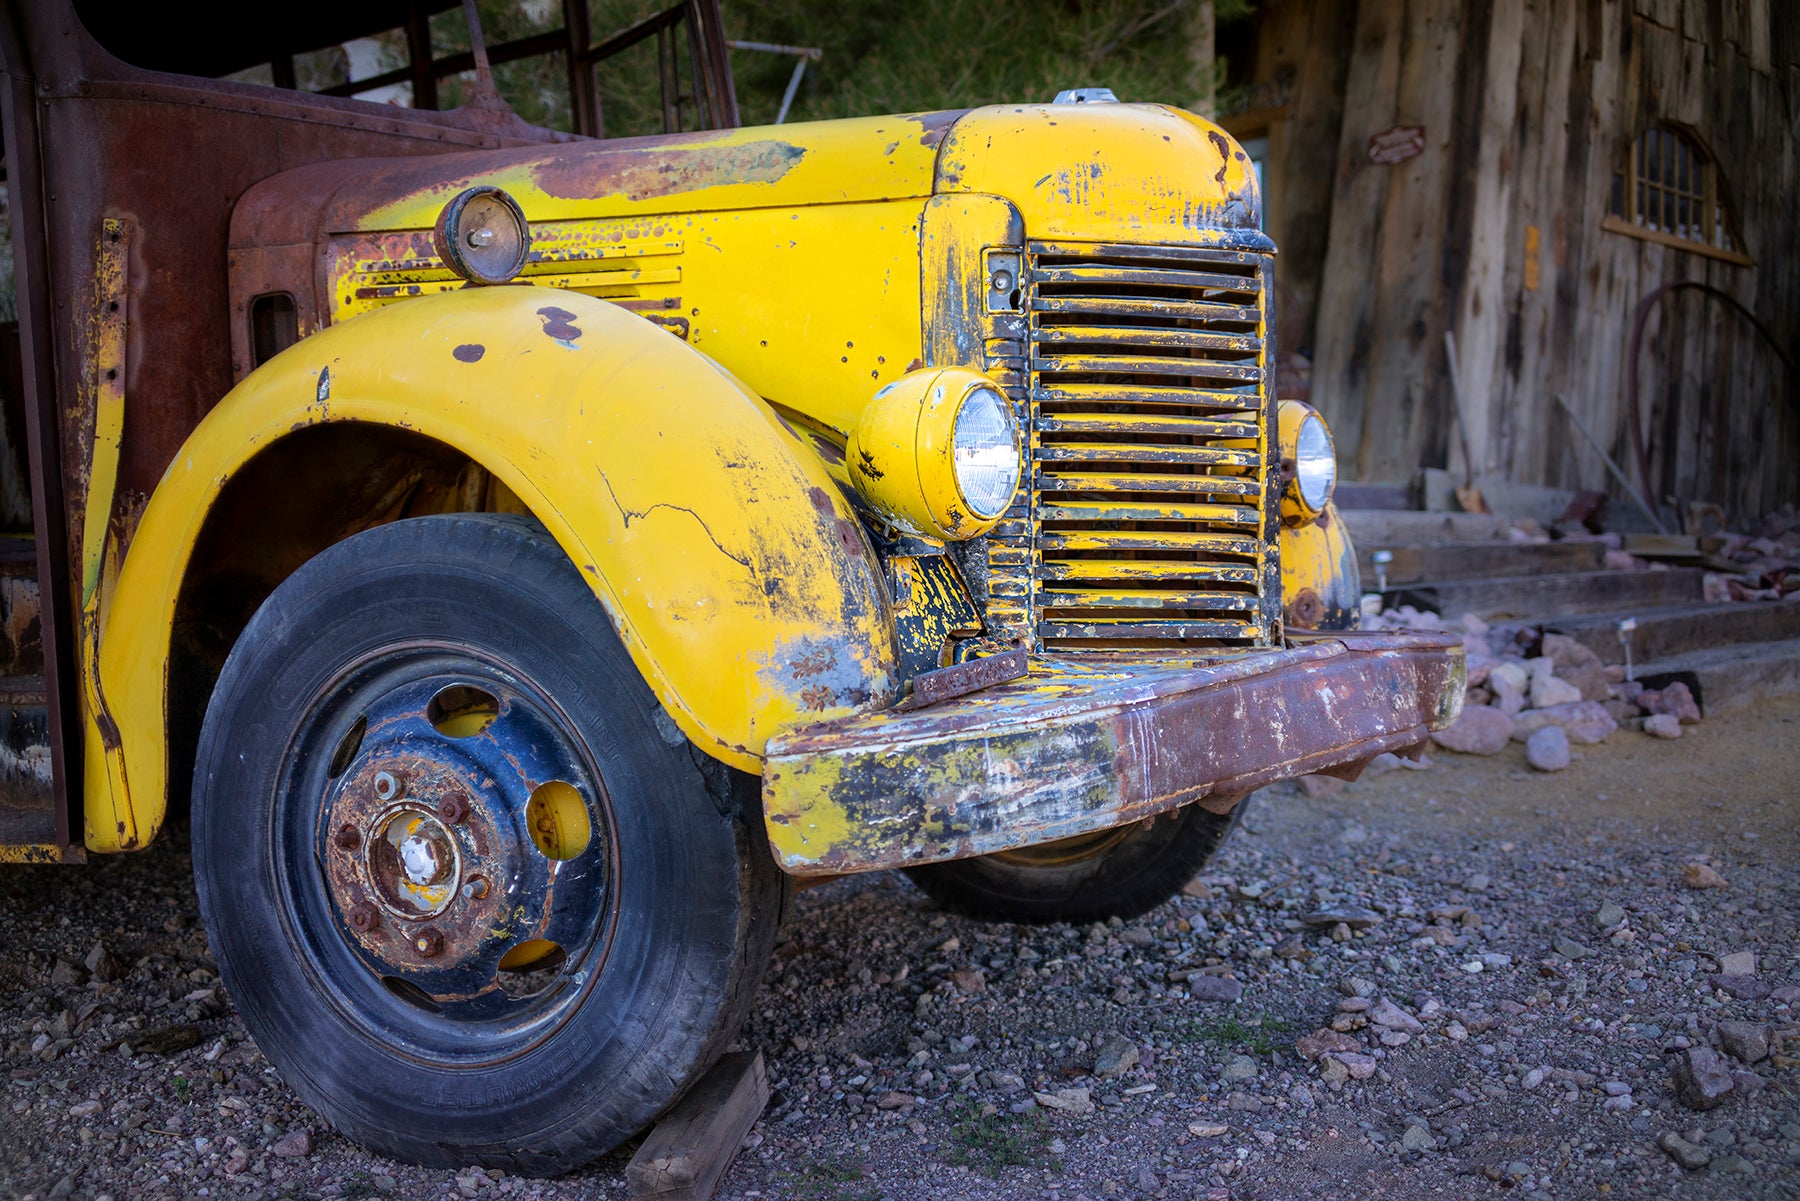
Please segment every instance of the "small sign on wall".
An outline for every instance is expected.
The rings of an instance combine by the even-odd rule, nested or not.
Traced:
[[[1367,151],[1371,163],[1391,165],[1402,162],[1420,154],[1424,148],[1424,128],[1419,126],[1398,126],[1373,136],[1369,139]]]

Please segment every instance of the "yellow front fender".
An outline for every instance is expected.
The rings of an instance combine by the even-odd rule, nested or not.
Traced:
[[[772,733],[889,700],[895,689],[893,630],[873,558],[851,509],[820,462],[763,402],[710,360],[660,329],[602,300],[539,288],[495,287],[405,301],[314,335],[272,360],[228,394],[195,430],[149,500],[109,598],[99,642],[100,700],[112,723],[86,713],[86,842],[98,851],[146,844],[162,820],[169,786],[166,683],[176,604],[194,548],[227,482],[256,456],[292,433],[326,423],[355,422],[409,430],[464,453],[514,492],[580,568],[645,678],[681,730],[710,756],[754,772]]]

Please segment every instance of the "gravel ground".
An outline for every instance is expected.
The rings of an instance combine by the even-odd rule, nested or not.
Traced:
[[[1293,1198],[1324,1189],[1340,1197],[1769,1198],[1800,1196],[1800,838],[1794,777],[1800,701],[1790,697],[1690,729],[1679,743],[1618,735],[1551,777],[1528,771],[1522,745],[1485,759],[1434,752],[1425,770],[1391,770],[1338,790],[1281,788],[1262,795],[1218,860],[1185,894],[1135,923],[1034,929],[969,921],[939,913],[898,875],[842,880],[801,895],[742,1042],[766,1054],[776,1095],[719,1190],[740,1198]],[[249,1043],[216,979],[189,881],[184,829],[148,852],[79,868],[0,870],[0,1197],[624,1197],[627,1149],[561,1181],[421,1170],[373,1157],[321,1127]],[[1703,1112],[1678,1101],[1674,1075],[1689,1061],[1717,1095]]]

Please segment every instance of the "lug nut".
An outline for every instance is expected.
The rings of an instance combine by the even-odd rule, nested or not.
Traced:
[[[348,921],[352,928],[360,933],[365,933],[374,929],[379,923],[379,915],[375,905],[365,900],[352,908],[348,914]]]
[[[346,851],[355,851],[361,844],[361,835],[354,825],[346,824],[337,833],[334,840],[337,846]]]
[[[437,930],[428,928],[422,931],[415,937],[414,946],[421,956],[428,958],[434,957],[441,953],[443,946],[443,937]]]
[[[488,885],[485,879],[478,877],[471,879],[462,886],[461,893],[465,899],[480,899],[486,896],[488,891]]]
[[[404,793],[405,777],[401,773],[384,770],[376,773],[373,782],[373,790],[377,799],[385,803],[397,799]]]
[[[470,803],[466,794],[459,790],[446,793],[439,802],[436,811],[441,820],[449,824],[460,824],[468,818],[470,811]]]

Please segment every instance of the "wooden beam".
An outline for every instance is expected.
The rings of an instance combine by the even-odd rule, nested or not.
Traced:
[[[663,1117],[625,1168],[631,1197],[667,1201],[705,1201],[712,1196],[724,1172],[767,1103],[770,1089],[761,1051],[727,1054]]]

